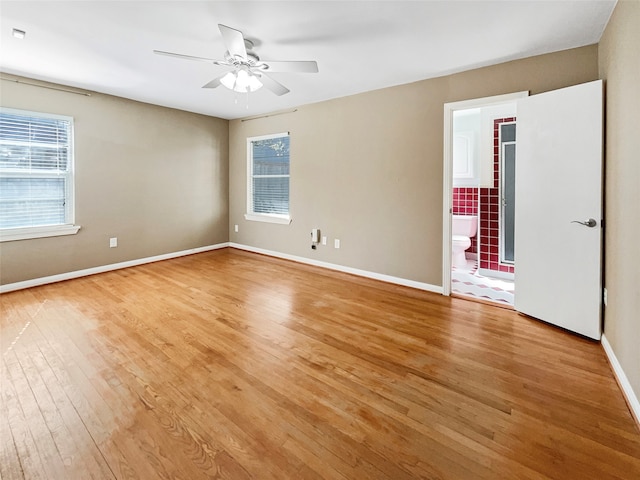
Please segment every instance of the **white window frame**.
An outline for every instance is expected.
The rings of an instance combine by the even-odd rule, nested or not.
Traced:
[[[292,220],[291,215],[291,206],[290,202],[291,198],[289,193],[289,212],[287,215],[275,214],[257,213],[253,211],[253,153],[252,142],[256,141],[273,139],[287,136],[290,137],[290,132],[284,132],[280,133],[251,137],[247,137],[247,205],[245,217],[246,220],[263,222],[281,224],[290,224]],[[290,172],[287,176],[290,183]],[[291,166],[290,161],[289,157],[289,165]]]
[[[75,198],[74,143],[73,136],[74,132],[73,117],[61,115],[30,111],[4,107],[0,107],[0,112],[16,115],[68,121],[70,123],[69,142],[68,171],[62,175],[66,176],[65,209],[65,223],[59,224],[10,228],[0,228],[0,242],[76,234],[81,227],[75,224]],[[30,173],[22,171],[3,171],[2,177],[23,177],[28,176],[33,177],[48,178],[52,176],[45,173]]]

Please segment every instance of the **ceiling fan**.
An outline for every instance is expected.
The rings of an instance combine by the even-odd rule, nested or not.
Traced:
[[[203,86],[203,88],[215,88],[221,85],[237,92],[247,93],[255,91],[263,86],[278,96],[288,93],[289,89],[271,77],[270,73],[290,72],[295,73],[318,73],[318,67],[316,61],[261,61],[257,54],[252,51],[253,42],[245,38],[241,31],[219,24],[219,28],[227,51],[224,55],[224,60],[218,60],[157,50],[153,53],[184,59],[207,62],[222,66],[229,67],[233,69],[218,77]]]

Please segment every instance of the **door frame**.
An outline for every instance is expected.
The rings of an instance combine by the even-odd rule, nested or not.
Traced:
[[[484,107],[507,103],[515,103],[518,99],[529,96],[529,91],[521,91],[513,93],[446,103],[444,105],[444,130],[443,157],[443,238],[442,250],[443,254],[442,263],[442,294],[448,297],[451,293],[451,221],[452,207],[453,173],[453,111]]]

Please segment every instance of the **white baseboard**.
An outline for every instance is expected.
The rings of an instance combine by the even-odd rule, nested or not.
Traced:
[[[67,280],[130,267],[179,257],[227,247],[231,247],[243,250],[289,260],[342,272],[426,291],[443,294],[443,287],[397,277],[315,260],[230,242],[229,242],[149,257],[75,271],[8,284],[0,286],[0,293],[4,293]]]
[[[605,335],[603,334],[601,338],[601,343],[611,365],[615,376],[633,416],[640,427],[640,402],[629,381],[612,348]]]
[[[229,242],[213,245],[175,252],[165,254],[112,264],[75,271],[13,283],[4,285],[0,285],[0,293],[4,293],[33,287],[72,279],[110,271],[179,257],[229,247]]]
[[[443,287],[429,284],[406,279],[378,273],[330,263],[311,259],[263,249],[246,245],[234,243],[229,243],[230,247],[238,249],[293,261],[300,263],[316,266],[342,272],[395,284],[414,288],[426,291],[443,294]]]

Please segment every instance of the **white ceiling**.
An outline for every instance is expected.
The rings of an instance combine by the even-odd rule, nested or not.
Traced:
[[[0,71],[228,119],[245,117],[434,77],[515,59],[597,43],[617,0],[390,1],[130,1],[0,1]],[[262,60],[317,60],[320,73],[272,73],[273,77],[292,90],[280,98],[264,88],[249,95],[237,94],[223,87],[204,89],[200,87],[225,71],[225,67],[152,54],[154,49],[223,60],[225,49],[217,26],[218,22],[239,30],[252,41]],[[11,36],[13,27],[27,32],[23,41]]]

